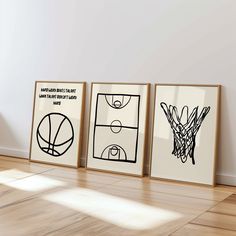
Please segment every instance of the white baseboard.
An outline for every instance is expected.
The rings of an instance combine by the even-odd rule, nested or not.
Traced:
[[[216,181],[218,184],[222,184],[227,185],[236,186],[236,176],[234,175],[218,174],[216,176]]]
[[[2,155],[16,157],[27,159],[29,158],[29,152],[26,150],[17,149],[4,147],[0,147],[0,155]]]

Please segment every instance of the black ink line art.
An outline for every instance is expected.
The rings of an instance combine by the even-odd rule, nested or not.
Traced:
[[[118,94],[98,93],[96,99],[95,117],[93,139],[93,158],[109,161],[136,163],[137,159],[138,142],[139,122],[140,95],[123,94]],[[111,119],[107,118],[105,114],[109,114],[113,114]],[[130,110],[135,112],[128,113]]]
[[[103,151],[101,155],[101,158],[104,159],[116,161],[127,161],[127,155],[124,149],[120,146],[116,144],[112,144],[108,146],[103,150]]]
[[[120,121],[118,120],[113,120],[110,126],[111,131],[116,134],[119,133],[122,129],[122,125]]]
[[[196,135],[200,128],[203,121],[209,112],[211,107],[204,107],[201,111],[199,115],[198,111],[199,107],[195,107],[189,115],[189,106],[184,106],[181,111],[179,116],[178,110],[176,106],[169,105],[169,108],[166,103],[162,102],[160,105],[164,112],[173,132],[174,141],[173,144],[173,149],[172,154],[181,159],[182,163],[185,163],[189,156],[192,160],[192,164],[195,165],[194,153],[196,142]]]
[[[74,139],[74,130],[71,122],[68,117],[63,114],[59,113],[50,113],[46,115],[45,115],[40,122],[37,128],[36,134],[37,140],[38,145],[41,150],[51,156],[56,157],[63,156],[61,155],[65,154],[72,144]]]
[[[123,108],[130,102],[131,96],[125,95],[121,95],[117,94],[119,95],[105,95],[105,98],[109,106],[110,106],[115,109],[121,109]]]

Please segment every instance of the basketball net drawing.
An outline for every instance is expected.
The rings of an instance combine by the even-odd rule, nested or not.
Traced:
[[[51,156],[56,157],[62,156],[62,155],[66,153],[71,146],[73,142],[74,138],[74,130],[71,122],[68,117],[63,114],[59,113],[49,113],[43,117],[38,126],[36,134],[39,147],[43,152]]]
[[[195,107],[189,115],[189,107],[187,106],[183,107],[179,114],[177,107],[170,105],[168,107],[166,103],[162,102],[160,105],[164,112],[173,132],[173,138],[174,140],[173,145],[173,149],[172,154],[179,158],[184,164],[187,160],[189,156],[190,157],[194,166],[195,164],[194,152],[196,144],[196,135],[200,128],[203,121],[209,112],[211,107],[205,107],[201,110],[200,115],[198,111],[199,107]]]

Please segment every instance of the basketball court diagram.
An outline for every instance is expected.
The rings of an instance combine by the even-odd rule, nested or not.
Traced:
[[[95,117],[94,125],[93,142],[93,158],[109,161],[123,162],[136,163],[137,159],[138,141],[139,129],[140,95],[120,94],[98,93],[96,98]]]
[[[39,147],[42,151],[50,156],[56,157],[60,157],[61,156],[67,152],[71,146],[74,140],[74,131],[73,126],[69,118],[63,114],[59,113],[49,113],[43,117],[38,126],[36,131],[37,141]]]

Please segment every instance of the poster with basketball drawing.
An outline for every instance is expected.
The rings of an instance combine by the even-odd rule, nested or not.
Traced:
[[[173,85],[157,84],[156,88],[155,104],[154,121],[151,170],[151,176],[157,178],[174,180],[201,184],[210,185],[214,185],[215,177],[215,170],[217,139],[218,119],[220,95],[220,86],[216,85]]]
[[[78,167],[79,163],[79,159],[81,142],[81,126],[83,119],[85,88],[86,84],[78,82],[57,82],[37,81],[35,84],[34,107],[33,114],[33,122],[31,134],[30,160],[32,161],[67,166]]]
[[[89,138],[87,164],[87,168],[131,174],[141,176],[143,173],[143,162],[145,146],[146,129],[149,89],[149,84],[140,84],[92,83],[91,100]]]

